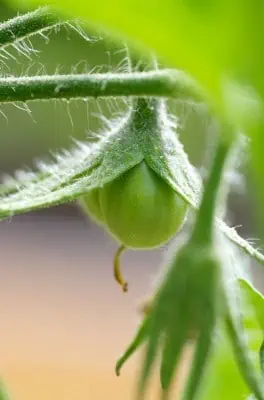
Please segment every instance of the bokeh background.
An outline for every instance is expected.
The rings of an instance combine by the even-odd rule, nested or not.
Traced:
[[[1,254],[0,271],[0,372],[12,399],[27,400],[59,398],[63,400],[131,399],[134,390],[136,375],[140,361],[140,354],[125,367],[122,376],[117,378],[114,373],[114,363],[132,336],[140,318],[138,311],[139,304],[151,291],[152,285],[167,248],[146,252],[128,252],[123,256],[124,274],[129,282],[130,290],[125,296],[114,281],[112,275],[112,257],[117,245],[113,240],[84,215],[76,204],[70,204],[39,212],[21,216],[0,223],[0,250]],[[1,133],[0,160],[0,172],[12,174],[17,168],[34,168],[36,161],[49,159],[49,153],[73,146],[72,137],[83,140],[93,132],[103,129],[103,122],[99,117],[101,113],[108,118],[126,105],[122,102],[91,100],[66,102],[58,101],[29,103],[26,111],[23,104],[1,105],[0,114]],[[29,59],[11,48],[10,52],[16,59],[0,60],[1,75],[28,75],[59,72],[63,73],[91,71],[94,67],[96,71],[122,70],[125,66],[123,49],[108,37],[91,29],[88,33],[89,40],[85,40],[74,30],[65,27],[56,32],[52,32],[47,40],[39,37],[32,38],[32,45],[38,51]],[[179,133],[192,162],[199,167],[207,164],[214,144],[215,124],[208,115],[205,107],[182,103],[170,103],[171,110],[179,116]],[[255,237],[257,233],[250,210],[250,202],[254,188],[247,183],[241,183],[238,176],[231,186],[236,189],[230,196],[230,210],[228,215],[231,225],[242,225],[239,231],[245,237]],[[4,20],[16,15],[19,10],[6,8],[0,1],[0,19]],[[158,397],[157,381],[153,381],[149,398]],[[257,280],[261,289],[261,279]]]

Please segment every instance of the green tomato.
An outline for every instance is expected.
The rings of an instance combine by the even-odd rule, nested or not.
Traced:
[[[101,212],[99,200],[99,190],[97,189],[93,189],[95,190],[90,191],[88,195],[82,197],[81,201],[80,199],[80,204],[82,207],[88,214],[93,220],[99,224],[104,224],[104,221],[103,216]]]
[[[140,248],[144,249],[157,247],[166,242],[182,227],[187,211],[187,204],[170,186],[151,169],[147,166],[144,161],[137,165],[113,181],[85,196],[85,201],[87,206],[96,219],[104,223],[111,234],[126,247],[138,249]]]

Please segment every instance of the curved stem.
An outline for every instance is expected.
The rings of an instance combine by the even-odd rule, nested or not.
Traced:
[[[0,24],[0,50],[9,45],[14,44],[20,40],[22,40],[47,29],[54,25],[56,25],[60,23],[50,11],[49,7],[42,7],[34,11],[24,14],[25,15],[18,16]]]
[[[0,102],[30,101],[34,100],[67,99],[95,97],[123,97],[130,96],[143,97],[147,96],[160,97],[167,97],[197,101],[204,101],[204,97],[201,90],[192,79],[180,71],[166,69],[158,71],[116,74],[108,73],[100,74],[83,74],[40,76],[30,77],[14,77],[0,78]]]
[[[122,288],[123,292],[127,292],[128,290],[128,284],[123,278],[121,271],[120,262],[120,258],[122,254],[126,249],[127,248],[123,245],[119,245],[121,246],[118,248],[114,258],[114,275],[115,279],[117,282]]]

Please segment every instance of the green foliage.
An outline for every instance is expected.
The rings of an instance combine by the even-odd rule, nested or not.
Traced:
[[[253,308],[255,312],[255,318],[257,318],[258,324],[260,328],[264,331],[264,298],[252,285],[249,281],[245,280],[239,280],[239,283],[242,290],[247,299],[249,304],[252,304]],[[250,318],[248,322],[247,320],[247,326],[250,327],[252,322],[250,323],[251,319]],[[252,314],[252,309],[250,313],[250,310],[249,310],[247,314],[248,315]],[[256,326],[256,322],[254,325]]]
[[[264,35],[263,19],[264,15],[263,5],[260,0],[247,1],[231,0],[200,0],[196,1],[168,0],[155,2],[151,1],[125,1],[120,0],[110,1],[91,2],[88,7],[86,1],[56,0],[56,7],[67,15],[71,14],[80,16],[90,24],[99,24],[116,34],[129,38],[136,44],[136,48],[144,52],[146,48],[153,49],[171,65],[188,71],[207,89],[211,101],[221,114],[229,118],[232,123],[252,136],[253,162],[256,168],[258,183],[261,188],[259,194],[263,203],[263,181],[262,177],[263,165],[262,149],[264,144],[263,127],[263,118],[264,82],[263,77],[264,61],[262,47],[262,39]],[[237,101],[239,96],[234,96],[237,82],[242,88],[242,92],[247,93],[250,85],[250,97],[258,99],[254,114],[256,121],[251,119],[252,100],[241,106]],[[11,0],[21,6],[35,6],[42,3],[47,4],[47,0],[42,2],[38,0]]]
[[[245,398],[245,396],[249,396],[250,392],[247,386],[241,376],[232,353],[232,347],[228,340],[228,336],[223,326],[219,331],[212,358],[212,361],[206,377],[206,383],[204,386],[202,399],[207,400],[211,399],[220,400],[224,398],[241,399]],[[233,287],[233,291],[239,298],[241,304],[243,323],[246,335],[246,342],[252,356],[252,362],[257,370],[259,370],[259,352],[262,342],[262,332],[263,328],[259,319],[258,314],[262,315],[264,308],[263,298],[252,286],[248,281],[244,279],[238,280],[239,288]],[[236,251],[223,243],[222,245],[227,253],[225,259],[227,263],[227,269],[234,267],[233,262],[243,263],[243,261]]]

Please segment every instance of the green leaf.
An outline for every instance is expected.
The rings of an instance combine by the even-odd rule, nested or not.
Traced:
[[[208,370],[206,382],[203,389],[203,400],[221,400],[225,398],[240,399],[245,398],[250,395],[250,391],[241,376],[235,361],[230,343],[225,331],[222,326],[217,338],[214,353],[210,367]],[[246,339],[256,370],[259,370],[259,352],[263,338],[263,308],[264,304],[262,295],[245,279],[238,279],[239,288],[241,297],[241,307]],[[235,257],[234,262],[241,262],[240,258]]]
[[[8,394],[5,386],[1,380],[0,383],[0,400],[9,400],[10,398]]]
[[[255,288],[253,286],[250,282],[244,279],[239,279],[239,284],[243,294],[245,297],[247,301],[247,308],[249,316],[251,313],[251,319],[247,322],[247,326],[251,326],[250,322],[252,322],[252,315],[256,314],[255,315],[258,321],[260,327],[264,332],[264,298],[260,292]]]
[[[208,369],[205,382],[202,393],[202,400],[208,400],[215,399],[213,400],[232,399],[243,399],[251,393],[245,382],[241,376],[233,355],[232,348],[229,342],[229,339],[224,329],[221,329],[217,337],[216,343],[210,366]]]
[[[249,350],[248,343],[245,336],[244,328],[242,323],[242,319],[236,311],[229,309],[225,317],[225,321],[228,334],[231,342],[234,355],[241,374],[248,386],[252,391],[255,396],[257,400],[264,400],[264,388],[259,369],[255,368],[251,351]]]

